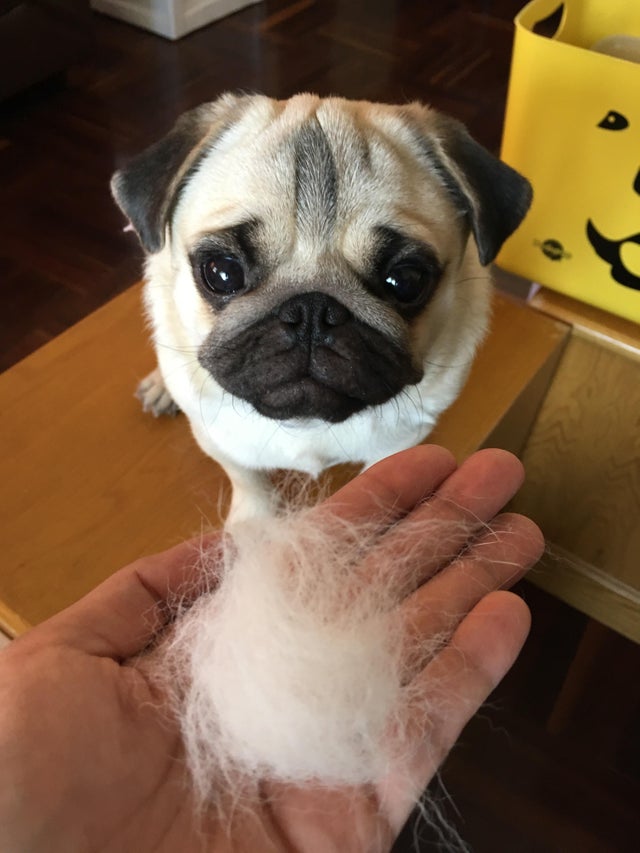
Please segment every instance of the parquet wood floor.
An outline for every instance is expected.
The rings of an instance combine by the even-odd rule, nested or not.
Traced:
[[[108,180],[116,165],[164,132],[178,113],[225,90],[254,90],[281,97],[303,90],[388,101],[423,99],[463,120],[478,139],[494,151],[499,147],[512,37],[512,20],[522,0],[268,0],[172,43],[111,19],[94,14],[87,33],[88,57],[64,76],[0,106],[0,369],[5,369],[140,278],[141,253],[109,197]],[[582,616],[525,583],[520,588],[533,610],[534,629],[520,661],[486,707],[468,727],[442,772],[443,809],[474,851],[486,853],[633,853],[640,837],[639,649],[611,632],[589,625]],[[567,671],[585,631],[599,638],[579,686],[566,682]],[[452,849],[450,844],[438,847],[436,834],[421,826],[421,850]],[[413,824],[398,842],[397,851],[412,850]],[[456,808],[446,802],[445,788]]]

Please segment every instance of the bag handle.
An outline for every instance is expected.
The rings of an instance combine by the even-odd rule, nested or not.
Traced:
[[[594,42],[607,35],[624,34],[640,38],[640,14],[636,0],[531,0],[518,14],[515,19],[516,28],[536,35],[535,26],[562,9],[560,24],[552,37],[553,41],[560,41],[589,49]]]
[[[531,0],[518,14],[515,19],[516,26],[521,27],[533,33],[536,26],[547,18],[550,17],[562,9],[562,14],[561,19],[556,31],[552,37],[556,37],[564,30],[569,12],[570,3],[565,0]]]

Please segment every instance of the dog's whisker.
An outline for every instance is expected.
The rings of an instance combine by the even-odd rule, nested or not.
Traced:
[[[199,346],[194,346],[190,347],[182,345],[181,346],[168,344],[163,342],[156,342],[156,348],[160,350],[165,350],[178,353],[190,354],[197,354],[199,351]]]

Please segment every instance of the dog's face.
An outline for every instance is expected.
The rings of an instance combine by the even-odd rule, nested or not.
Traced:
[[[224,97],[184,115],[170,134],[114,176],[114,195],[152,257],[156,278],[164,283],[155,298],[170,301],[168,322],[179,325],[179,340],[196,349],[198,362],[223,389],[251,404],[260,413],[275,420],[316,419],[339,423],[364,408],[382,404],[421,380],[431,344],[447,330],[465,326],[464,280],[490,261],[524,215],[531,195],[528,183],[477,145],[460,125],[420,105],[397,107],[303,95],[282,102],[259,96]],[[468,253],[470,234],[477,244]]]

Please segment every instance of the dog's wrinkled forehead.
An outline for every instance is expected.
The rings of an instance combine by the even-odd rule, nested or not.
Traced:
[[[316,117],[305,124],[293,137],[295,167],[294,180],[296,220],[301,229],[309,229],[319,235],[332,231],[336,223],[338,204],[339,173],[335,157],[326,134]]]
[[[361,104],[333,99],[321,100],[313,96],[299,96],[286,102],[254,101],[234,127],[227,128],[203,156],[198,167],[184,187],[174,213],[174,227],[188,243],[198,234],[223,229],[249,219],[260,220],[278,243],[299,241],[304,251],[321,250],[341,236],[335,232],[357,225],[364,239],[367,227],[403,224],[406,231],[447,230],[444,223],[463,218],[436,177],[419,160],[411,130],[396,108],[369,105],[365,111]]]

